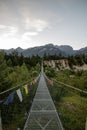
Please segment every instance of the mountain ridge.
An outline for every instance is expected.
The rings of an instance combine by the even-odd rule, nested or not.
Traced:
[[[6,54],[10,54],[14,52],[14,51],[18,52],[18,55],[22,55],[21,54],[25,56],[25,57],[29,57],[30,55],[30,58],[33,54],[34,56],[38,55],[42,57],[45,55],[43,54],[50,55],[56,55],[54,54],[59,55],[61,54],[62,56],[66,56],[79,54],[83,54],[87,55],[87,47],[82,48],[78,50],[74,50],[71,46],[67,45],[60,45],[60,46],[52,44],[45,44],[47,45],[33,47],[25,49],[20,48],[22,47],[17,47],[15,50],[14,48],[8,49],[1,49],[0,51],[4,51]]]

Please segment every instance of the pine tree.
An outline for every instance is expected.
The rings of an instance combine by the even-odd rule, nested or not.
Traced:
[[[4,58],[4,54],[0,53],[0,92],[5,90],[11,85],[11,81],[10,83],[8,76],[9,72],[9,69]]]

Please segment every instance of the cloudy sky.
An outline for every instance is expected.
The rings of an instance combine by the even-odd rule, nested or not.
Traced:
[[[87,46],[87,0],[0,0],[0,49],[16,48],[19,47],[26,48],[43,45],[50,43],[54,43],[56,45],[71,45],[74,49],[78,49]]]

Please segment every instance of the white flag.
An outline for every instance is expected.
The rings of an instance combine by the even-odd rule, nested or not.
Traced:
[[[16,91],[20,101],[21,103],[23,99],[22,100],[22,95],[20,89],[16,90]]]

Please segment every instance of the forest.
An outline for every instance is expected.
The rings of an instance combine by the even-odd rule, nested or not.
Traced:
[[[22,53],[21,56],[18,56],[18,53],[16,52],[11,53],[13,54],[7,55],[3,53],[0,53],[0,92],[1,92],[7,89],[12,86],[16,85],[20,83],[25,82],[30,79],[34,76],[38,74],[40,71],[41,58],[38,56],[27,57],[23,57]]]
[[[0,105],[2,121],[3,130],[15,130],[18,128],[23,129],[24,124],[27,118],[33,99],[34,96],[37,88],[38,82],[31,84],[31,81],[37,77],[40,73],[41,64],[42,58],[41,59],[38,55],[36,56],[28,57],[24,57],[21,53],[20,57],[17,52],[13,52],[12,54],[7,55],[4,53],[0,53],[0,93],[16,86],[17,86],[17,88],[0,95]],[[87,64],[87,56],[83,55],[70,56],[66,58],[66,57],[59,55],[61,56],[55,56],[57,55],[52,56],[48,56],[44,55],[43,60],[53,60],[64,59],[64,58],[69,60],[69,64],[71,68],[70,70],[56,71],[54,68],[45,66],[44,64],[44,69],[45,73],[52,82],[53,80],[53,84],[50,84],[47,80],[47,84],[52,97],[61,120],[65,129],[66,130],[83,130],[85,126],[87,111],[87,95],[81,92],[78,92],[65,86],[58,83],[57,81],[61,81],[62,82],[73,86],[82,90],[83,90],[87,91],[87,71],[82,71],[84,70],[78,71],[74,71],[73,67],[73,64],[81,66],[83,63]],[[21,103],[19,100],[16,94],[15,93],[14,101],[8,105],[5,105],[4,102],[11,92],[16,91],[16,89],[23,87],[23,85],[27,84],[28,82],[30,85],[29,91],[27,95],[25,94],[27,93],[23,93],[23,100]]]
[[[27,117],[27,115],[31,106],[33,98],[34,97],[37,86],[37,82],[32,84],[31,83],[32,80],[36,78],[39,74],[40,73],[41,59],[39,56],[25,57],[23,57],[23,55],[20,56],[19,57],[17,52],[15,52],[9,55],[4,54],[6,53],[0,53],[0,107],[2,120],[2,124],[3,130],[16,130],[18,128],[23,128],[25,122]],[[28,82],[30,86],[29,91],[29,92],[26,96],[26,93],[23,93],[23,100],[21,103],[19,100],[16,93],[16,90],[19,89],[21,90],[23,87],[23,85],[27,84]],[[8,96],[14,92],[15,94],[14,99],[12,103],[10,103],[7,105],[4,104]],[[15,88],[10,91],[8,91],[6,90],[13,88]],[[4,92],[6,93],[1,93]]]

